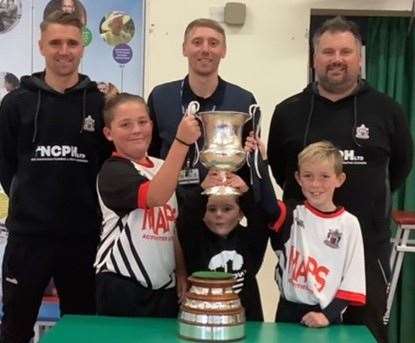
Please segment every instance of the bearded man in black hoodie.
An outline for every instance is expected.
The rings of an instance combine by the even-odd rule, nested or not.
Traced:
[[[3,261],[3,312],[0,343],[27,343],[33,335],[33,328],[42,299],[43,292],[49,281],[53,277],[59,296],[61,313],[95,314],[95,281],[93,265],[96,252],[101,220],[95,188],[96,176],[103,161],[109,154],[110,150],[102,133],[103,122],[101,116],[104,100],[95,83],[86,76],[78,73],[78,67],[84,50],[81,33],[83,24],[72,14],[57,11],[48,16],[41,24],[40,52],[45,57],[45,71],[21,78],[21,87],[5,96],[0,108],[0,182],[11,200],[6,225],[10,233]]]
[[[347,176],[346,182],[335,192],[335,203],[344,207],[359,219],[362,230],[365,252],[367,296],[367,304],[362,307],[347,308],[343,318],[345,323],[358,323],[367,325],[379,342],[387,342],[387,327],[382,324],[386,306],[386,291],[390,273],[389,262],[390,247],[389,240],[389,221],[391,206],[391,192],[402,185],[412,166],[412,141],[405,115],[399,105],[386,95],[375,90],[360,78],[362,41],[357,26],[352,22],[337,17],[324,23],[313,37],[314,57],[314,68],[318,81],[310,84],[304,91],[285,100],[276,106],[272,119],[269,133],[268,152],[270,166],[278,184],[283,188],[284,199],[303,199],[300,189],[294,178],[294,174],[297,169],[297,154],[308,144],[322,140],[329,140],[341,150],[344,160],[344,169]],[[321,196],[324,190],[316,188],[314,196]]]

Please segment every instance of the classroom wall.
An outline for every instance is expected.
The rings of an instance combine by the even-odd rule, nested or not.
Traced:
[[[247,7],[246,23],[241,27],[224,26],[227,36],[228,53],[221,65],[220,74],[224,79],[248,89],[254,93],[263,113],[262,124],[264,141],[268,135],[269,122],[275,105],[285,98],[303,89],[307,83],[308,53],[308,32],[311,9],[410,11],[412,6],[412,0],[320,0],[244,0]],[[200,17],[218,19],[223,18],[223,9],[227,1],[219,0],[148,0],[146,11],[145,95],[147,95],[155,85],[171,80],[183,78],[187,70],[187,60],[182,56],[181,49],[184,29],[189,22]],[[266,319],[273,320],[278,296],[273,278],[276,260],[272,252],[268,250],[261,270],[258,276],[260,284]]]

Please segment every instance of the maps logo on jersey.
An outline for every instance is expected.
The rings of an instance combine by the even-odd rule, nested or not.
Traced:
[[[328,246],[335,249],[339,248],[339,243],[341,239],[342,235],[341,231],[340,233],[337,229],[335,230],[329,230],[329,232],[327,235],[327,237],[325,241],[324,239],[324,243]]]

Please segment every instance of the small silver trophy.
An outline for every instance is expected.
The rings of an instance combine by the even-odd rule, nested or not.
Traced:
[[[234,172],[240,169],[244,165],[246,158],[246,153],[242,145],[242,132],[244,124],[253,117],[254,113],[258,107],[257,105],[250,106],[249,113],[230,111],[213,111],[196,113],[199,106],[195,105],[193,102],[189,104],[189,109],[188,113],[195,115],[202,123],[204,138],[204,144],[201,152],[196,145],[196,158],[194,165],[199,161],[207,168],[219,171],[222,175],[224,182],[226,179],[226,171]],[[213,195],[241,195],[236,189],[223,185],[206,188],[202,194]]]

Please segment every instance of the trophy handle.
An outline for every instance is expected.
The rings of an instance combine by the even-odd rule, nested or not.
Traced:
[[[201,121],[200,117],[197,114],[200,108],[200,105],[198,101],[191,101],[188,105],[186,110],[184,116],[193,115],[200,121]],[[192,167],[196,167],[194,166],[199,162],[200,154],[200,150],[197,141],[194,143],[195,147],[195,157],[193,162],[192,163]]]
[[[256,111],[257,111],[258,108],[259,110],[259,105],[257,104],[251,104],[249,107],[248,113],[250,117],[249,117],[248,121],[250,119],[254,119]]]
[[[200,109],[200,105],[198,101],[191,101],[188,105],[187,110],[186,108],[185,116],[190,115],[188,114],[196,115],[196,114],[199,110]]]
[[[251,104],[249,108],[249,112],[250,118],[253,122],[252,126],[253,126],[254,137],[256,138],[259,137],[261,126],[261,113],[257,111],[261,108],[258,104]],[[258,165],[259,154],[259,150],[260,149],[256,148],[252,157],[250,153],[247,153],[246,158],[246,162],[249,167],[251,167],[253,163],[255,172],[258,178],[262,179],[262,177],[260,173]],[[253,181],[252,179],[253,175],[251,175],[251,185]],[[254,160],[251,162],[252,158]]]

